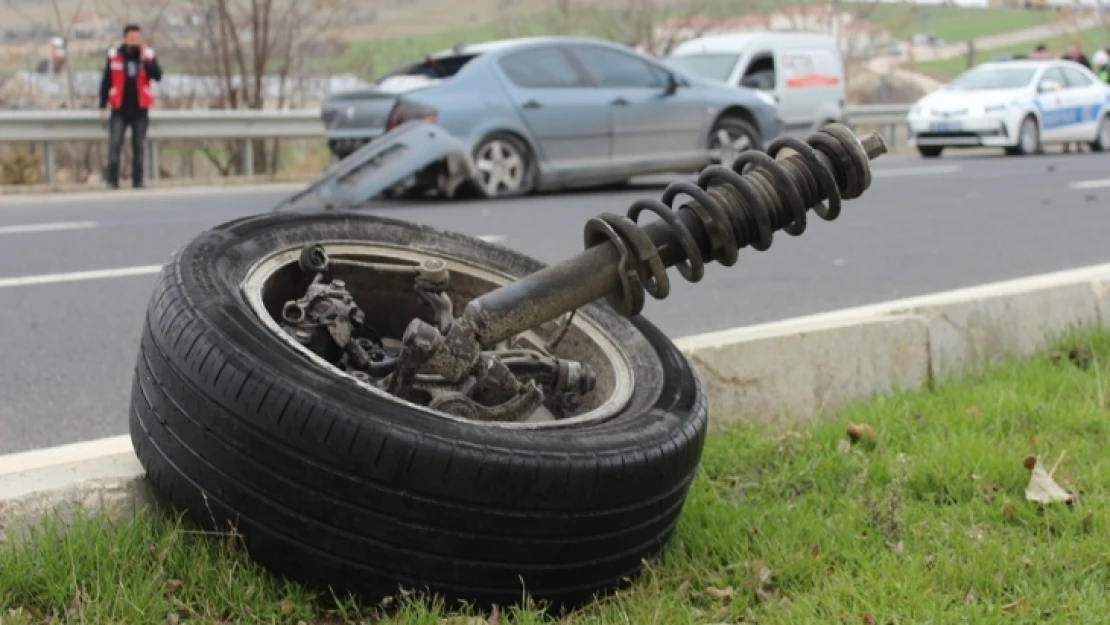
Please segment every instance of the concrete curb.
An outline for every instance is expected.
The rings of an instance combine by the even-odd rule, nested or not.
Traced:
[[[763,424],[797,422],[833,412],[847,404],[898,389],[917,388],[977,370],[1003,357],[1025,358],[1046,346],[1048,340],[1078,325],[1110,325],[1110,264],[1106,264],[760,325],[684,338],[675,341],[705,381],[714,423],[742,420]],[[114,516],[150,505],[154,500],[127,435],[0,457],[0,541],[8,529],[20,535],[50,513],[62,521],[81,511],[105,511]]]

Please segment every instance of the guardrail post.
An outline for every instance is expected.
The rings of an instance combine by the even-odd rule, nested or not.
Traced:
[[[253,142],[250,138],[242,140],[242,164],[243,174],[246,176],[253,176]]]
[[[160,161],[158,148],[158,144],[152,140],[148,140],[146,152],[148,156],[147,172],[149,172],[147,177],[151,180],[157,180],[159,177]]]
[[[54,155],[54,147],[52,141],[43,141],[43,159],[45,180],[49,184],[54,184],[56,176],[56,165]]]

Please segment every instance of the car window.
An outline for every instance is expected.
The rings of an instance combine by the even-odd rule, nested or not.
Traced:
[[[478,55],[474,54],[448,56],[436,58],[427,58],[422,61],[411,63],[391,71],[382,77],[383,81],[388,78],[419,76],[435,79],[452,77]]]
[[[1071,88],[1078,88],[1087,87],[1091,85],[1093,81],[1081,71],[1077,69],[1068,67],[1063,67],[1062,71],[1067,80],[1067,86]]]
[[[666,75],[664,71],[632,55],[596,46],[574,46],[574,52],[582,62],[600,87],[628,87],[661,88],[666,85]]]
[[[525,50],[508,55],[500,60],[499,65],[510,81],[518,86],[528,88],[555,88],[582,87],[586,85],[563,51],[554,47],[544,47]]]
[[[1040,83],[1042,84],[1046,81],[1054,81],[1058,83],[1062,86],[1066,86],[1066,80],[1060,68],[1056,67],[1053,67],[1046,70],[1041,78]]]
[[[767,91],[773,90],[777,81],[776,74],[776,65],[774,57],[770,51],[757,53],[753,55],[740,81],[740,86]]]

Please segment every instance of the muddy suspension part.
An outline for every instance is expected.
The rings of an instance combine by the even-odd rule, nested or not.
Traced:
[[[780,230],[797,237],[806,229],[806,212],[811,209],[825,221],[838,217],[842,201],[859,197],[871,185],[870,161],[888,151],[880,134],[872,133],[860,139],[842,124],[830,124],[803,140],[783,136],[771,142],[766,152],[751,150],[741,153],[731,168],[719,164],[705,168],[695,183],[682,181],[669,184],[659,200],[638,200],[625,215],[603,214],[587,222],[584,235],[586,251],[472,300],[443,336],[437,348],[427,353],[423,365],[450,380],[460,380],[474,370],[481,350],[560,317],[603,297],[621,314],[632,317],[642,310],[645,292],[660,300],[671,290],[665,269],[677,265],[682,276],[692,283],[702,279],[706,262],[715,261],[728,267],[736,263],[740,249],[749,246],[763,252],[771,246],[773,232]],[[427,323],[414,319],[404,340],[428,334]],[[660,219],[641,227],[635,222],[644,211],[655,213]],[[680,194],[694,198],[675,210],[670,206]],[[775,159],[784,148],[795,152],[785,158]]]

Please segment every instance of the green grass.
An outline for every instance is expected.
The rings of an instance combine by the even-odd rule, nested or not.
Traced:
[[[1016,9],[996,8],[966,8],[922,5],[924,6],[895,5],[877,5],[870,21],[892,28],[892,35],[901,38],[907,38],[918,32],[930,33],[949,43],[971,40],[1034,27],[1052,22],[1058,17],[1055,13]]]
[[[547,13],[525,18],[442,32],[354,42],[346,56],[327,64],[333,70],[351,70],[376,77],[402,64],[459,43],[467,44],[512,36],[528,36],[548,34],[565,34],[606,38],[621,40],[631,32],[629,24],[613,10],[591,10],[578,12],[568,24],[563,25],[555,13]],[[949,7],[922,7],[905,4],[879,4],[844,2],[841,10],[864,18],[891,31],[896,37],[907,38],[918,32],[928,32],[951,43],[1014,31],[1050,22],[1057,16],[1053,13],[1013,9],[984,9]],[[757,0],[741,3],[731,0],[715,0],[702,4],[698,12],[720,18],[771,12],[784,6],[771,0]],[[658,21],[670,15],[689,15],[689,9],[658,11]],[[786,5],[795,6],[817,3],[809,0]]]
[[[1063,56],[1072,42],[1079,43],[1089,57],[1100,47],[1105,47],[1110,39],[1110,32],[1106,27],[1100,26],[1071,34],[1058,36],[1042,42],[1051,50]],[[943,80],[952,79],[967,69],[966,55],[956,58],[936,61],[917,63],[913,66],[915,70]],[[975,62],[977,64],[989,61],[993,56],[1000,54],[1029,54],[1037,44],[1033,43],[1005,47],[989,50],[977,50]]]
[[[1008,622],[1101,623],[1110,609],[1110,587],[1107,583],[1108,545],[1110,411],[1107,407],[1110,332],[1071,335],[1055,352],[932,391],[909,392],[858,405],[829,420],[788,431],[734,426],[711,438],[678,533],[668,552],[632,588],[561,621],[568,624],[801,623],[993,623]],[[290,623],[385,622],[428,625],[469,622],[409,599],[400,602],[400,613],[380,614],[276,580],[242,557],[233,540],[194,533],[186,526],[161,517],[111,524],[95,520],[80,521],[60,540],[49,530],[30,541],[0,547],[0,613],[3,623]],[[1036,453],[1048,468],[1067,450],[1054,478],[1079,499],[1073,506],[1029,504],[1023,496],[1029,476],[1022,459]],[[537,612],[505,610],[498,623],[545,623]],[[874,442],[847,443],[846,430],[851,423],[873,427]]]

